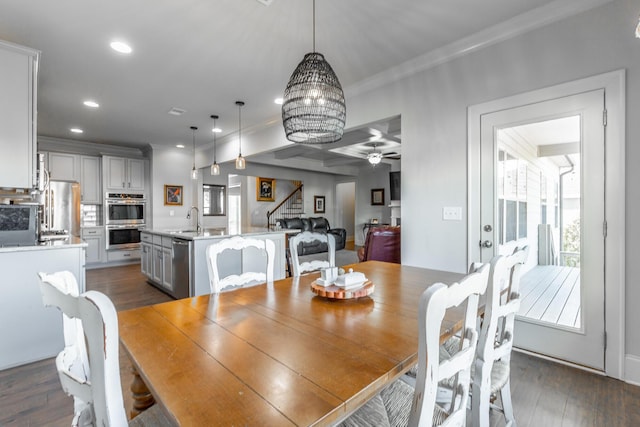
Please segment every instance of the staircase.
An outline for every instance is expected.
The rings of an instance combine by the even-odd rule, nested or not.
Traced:
[[[298,217],[304,214],[303,185],[302,181],[293,181],[296,188],[271,211],[267,211],[267,222],[269,230],[272,230],[276,228],[277,220],[281,219]]]

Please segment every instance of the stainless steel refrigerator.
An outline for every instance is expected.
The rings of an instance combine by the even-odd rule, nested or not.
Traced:
[[[80,236],[81,201],[80,184],[74,181],[57,181],[51,180],[46,188],[44,195],[44,206],[42,222],[42,231],[59,231],[64,230],[68,231],[69,235]]]

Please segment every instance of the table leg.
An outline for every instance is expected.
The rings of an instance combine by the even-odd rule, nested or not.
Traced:
[[[148,388],[140,376],[136,368],[131,365],[131,371],[133,375],[133,380],[130,389],[132,393],[133,402],[133,406],[130,413],[131,420],[145,410],[152,406],[155,402],[155,400]]]

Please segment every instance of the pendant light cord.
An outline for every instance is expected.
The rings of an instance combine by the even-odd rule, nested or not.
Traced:
[[[213,130],[214,136],[213,135],[214,155],[214,164],[217,163],[216,158],[216,149],[217,151],[216,143],[217,123],[216,121],[218,117],[219,116],[213,115],[210,117],[213,118],[214,126]]]
[[[195,158],[196,154],[195,147],[196,149],[195,136],[195,132],[198,128],[195,126],[191,126],[192,133],[193,137],[193,167],[195,170]]]
[[[313,15],[312,13],[313,19],[313,53],[317,52],[316,51],[315,45],[316,45],[315,35],[316,31],[315,26],[316,19],[315,18],[315,0],[313,0]]]

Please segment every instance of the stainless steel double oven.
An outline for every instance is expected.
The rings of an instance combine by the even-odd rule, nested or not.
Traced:
[[[105,204],[106,244],[106,250],[135,249],[140,247],[140,230],[144,229],[146,220],[146,200],[143,194],[113,193],[107,193]]]

